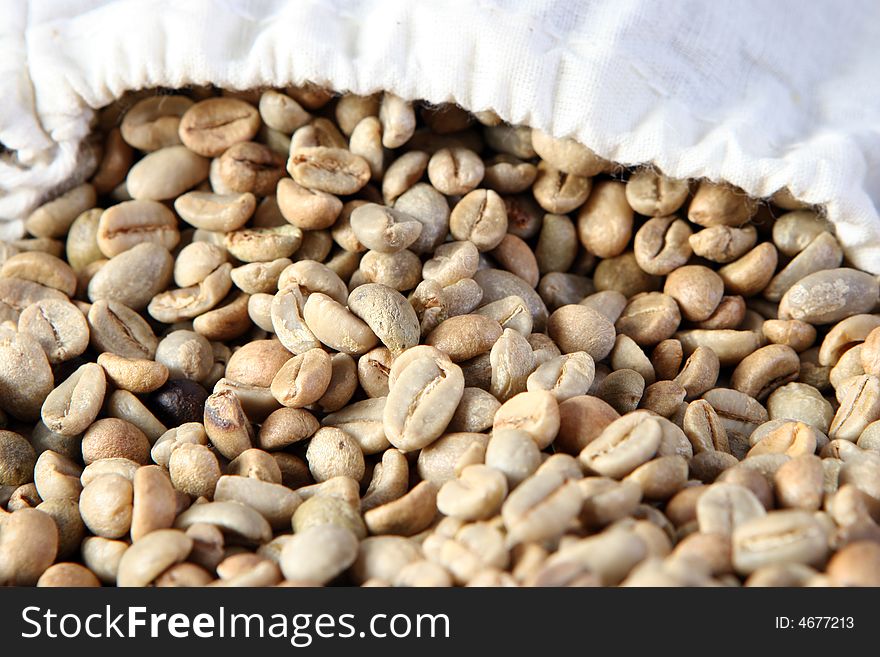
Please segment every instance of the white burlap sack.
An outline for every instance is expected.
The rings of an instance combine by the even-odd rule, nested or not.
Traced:
[[[573,136],[606,158],[627,164],[651,162],[671,176],[727,180],[762,198],[787,185],[798,199],[825,207],[852,264],[880,274],[880,220],[872,199],[880,199],[880,4],[871,0],[737,0],[610,0],[0,0],[0,140],[8,151],[0,162],[0,218],[13,221],[0,225],[0,236],[18,236],[27,211],[76,174],[78,145],[88,132],[93,111],[133,88],[210,83],[233,89],[311,81],[363,94],[386,88],[404,97],[456,102],[472,110],[492,109],[508,121],[533,125],[559,136]]]

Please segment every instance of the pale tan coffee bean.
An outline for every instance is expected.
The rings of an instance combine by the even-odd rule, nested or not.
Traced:
[[[634,296],[622,311],[616,321],[615,326],[619,332],[630,337],[641,346],[651,346],[669,338],[676,332],[681,320],[681,315],[675,299],[669,295],[653,292],[649,292]]]
[[[3,329],[0,333],[0,408],[10,415],[24,421],[33,421],[39,418],[41,405],[53,389],[53,376],[51,367],[42,348],[38,342],[26,334]]]
[[[515,274],[532,286],[537,286],[540,278],[537,262],[530,246],[523,240],[515,235],[507,234],[491,252],[492,256],[501,267]]]
[[[710,403],[715,410],[728,435],[728,440],[732,454],[743,457],[748,448],[748,438],[757,426],[767,421],[768,415],[765,408],[753,398],[736,390],[721,388],[716,388],[703,393],[703,398]]]
[[[456,478],[455,469],[458,462],[468,453],[473,450],[475,445],[484,452],[490,438],[484,434],[459,432],[452,432],[444,435],[420,451],[417,462],[417,469],[421,478],[434,483],[439,487]]]
[[[336,350],[353,355],[359,355],[365,353],[375,346],[378,340],[368,325],[343,306],[326,295],[319,293],[312,293],[303,307],[303,317],[308,328],[322,343]]]
[[[36,208],[25,220],[25,228],[29,234],[39,238],[56,238],[64,236],[75,219],[82,213],[96,205],[96,194],[95,189],[91,184],[85,183],[73,188],[56,198]]]
[[[461,399],[464,387],[464,378],[460,368],[450,361],[438,358],[421,357],[415,359],[404,369],[390,386],[390,390],[383,413],[383,424],[386,435],[391,444],[404,452],[423,448],[439,437],[447,426]]]
[[[777,344],[785,344],[800,353],[811,347],[816,339],[816,329],[810,324],[797,320],[766,320],[762,327],[762,332],[767,341]]]
[[[714,351],[708,347],[697,347],[684,363],[674,381],[685,388],[687,395],[686,399],[693,399],[707,392],[715,386],[720,372],[720,361]]]
[[[390,351],[385,347],[377,347],[359,358],[357,364],[357,376],[359,384],[369,398],[386,397],[388,393],[388,375],[393,357]]]
[[[644,498],[652,500],[667,500],[684,487],[688,478],[688,464],[684,457],[677,455],[659,457],[639,466],[627,476],[626,480],[635,482],[640,486]]]
[[[880,379],[872,375],[862,375],[854,378],[847,388],[829,428],[828,435],[832,440],[839,439],[855,442],[864,429],[872,422],[880,418]]]
[[[739,189],[730,185],[701,181],[688,208],[688,219],[692,222],[705,227],[722,226],[739,227],[748,222],[756,212],[757,208],[756,202]]]
[[[626,252],[617,257],[604,259],[599,262],[594,272],[594,282],[597,290],[616,290],[628,298],[642,292],[660,291],[663,279],[648,274],[639,267],[632,252]]]
[[[129,480],[117,474],[104,474],[91,481],[83,490],[79,501],[80,513],[89,531],[98,536],[114,539],[127,535],[131,527],[133,487]]]
[[[686,222],[673,216],[659,216],[648,221],[636,232],[634,242],[634,253],[639,266],[647,273],[657,275],[665,275],[677,268],[686,264],[692,254],[692,249],[689,242],[692,232]]]
[[[716,225],[697,232],[688,239],[694,253],[709,260],[723,264],[731,262],[741,257],[755,245],[757,238],[757,233],[755,227],[749,225],[741,228],[735,228],[728,226]]]
[[[744,320],[748,320],[746,304],[742,296],[723,296],[721,301],[714,312],[706,320],[696,323],[695,327],[699,329],[725,329],[750,328]]]
[[[381,99],[377,94],[365,96],[349,93],[345,93],[338,99],[334,112],[336,122],[343,134],[350,135],[359,121],[368,116],[378,116]]]
[[[625,249],[632,236],[633,222],[633,212],[625,198],[625,184],[613,181],[603,181],[594,185],[592,192],[578,214],[578,233],[581,244],[590,252],[601,258],[608,258],[620,255]]]
[[[227,255],[221,247],[205,242],[194,242],[181,249],[174,266],[174,281],[180,288],[196,285],[202,282],[227,260]]]
[[[442,148],[432,155],[427,165],[427,174],[431,183],[437,190],[446,195],[465,195],[472,191],[478,186],[484,175],[485,169],[483,162],[477,154],[466,148]]]
[[[285,544],[280,557],[280,566],[286,579],[293,581],[301,581],[322,585],[328,583],[353,564],[358,555],[358,539],[352,532],[344,528],[332,525],[314,526],[295,535]]]
[[[798,508],[810,511],[817,511],[822,504],[824,475],[821,459],[813,454],[797,456],[782,466],[774,475],[774,488],[777,500],[783,508]]]
[[[302,316],[304,304],[303,296],[298,286],[293,286],[278,292],[271,300],[269,310],[271,327],[284,347],[295,354],[303,353],[311,349],[319,347],[320,343],[308,326]],[[255,310],[249,300],[249,315]],[[336,311],[341,313],[341,308]]]
[[[382,97],[378,115],[382,125],[383,141],[383,146],[387,148],[397,148],[409,141],[415,131],[416,119],[411,103],[389,92],[385,92]]]
[[[179,196],[174,203],[174,208],[184,221],[198,228],[210,231],[225,232],[237,230],[243,226],[254,213],[256,206],[255,196],[249,192],[240,194],[218,194],[200,191],[193,191]]]
[[[534,164],[526,162],[507,154],[499,154],[485,162],[485,172],[483,181],[486,187],[503,194],[516,194],[526,191],[535,181],[538,171]]]
[[[298,287],[305,297],[317,291],[323,293],[340,303],[346,303],[348,292],[346,285],[339,275],[327,266],[312,260],[302,260],[285,267],[277,278],[277,290],[284,290],[291,287]]]
[[[632,173],[626,185],[626,199],[635,212],[648,217],[667,217],[679,209],[687,198],[689,190],[689,181],[670,178],[653,169],[644,168]]]
[[[664,293],[674,298],[678,303],[684,318],[693,321],[701,321],[706,319],[714,312],[721,300],[724,290],[724,283],[721,277],[713,271],[705,267],[697,265],[690,265],[676,269],[668,275],[664,288]]]
[[[404,193],[419,181],[425,173],[430,156],[426,153],[421,151],[410,151],[396,158],[387,168],[382,183],[382,191],[383,199],[386,204],[392,204]]]
[[[571,174],[590,177],[606,170],[609,164],[608,162],[589,149],[573,139],[555,138],[549,134],[540,130],[534,129],[531,132],[531,141],[535,151],[541,158],[556,168]],[[531,157],[529,154],[523,157]]]
[[[412,536],[427,528],[434,519],[437,512],[436,502],[437,488],[434,484],[428,481],[422,481],[406,494],[395,500],[369,510],[364,513],[364,521],[371,534],[387,534],[407,536]]]
[[[580,518],[587,526],[596,528],[605,526],[633,514],[642,498],[642,488],[635,482],[631,480],[626,480],[619,482],[603,477],[585,477],[578,482],[578,486],[583,497],[584,502],[580,514]]]
[[[785,563],[800,563],[817,566],[824,562],[828,552],[828,540],[825,528],[811,513],[799,510],[774,511],[762,517],[755,518],[737,527],[733,534],[733,564],[739,574],[749,574],[763,566]]]
[[[82,451],[83,461],[87,465],[99,459],[120,457],[127,458],[140,464],[148,463],[150,450],[150,443],[146,435],[132,423],[116,418],[105,418],[94,422],[84,434],[82,442]]]
[[[800,361],[793,349],[784,345],[768,345],[757,350],[741,361],[734,371],[731,378],[731,385],[735,389],[761,401],[778,387],[795,380],[799,373]]]
[[[293,179],[283,178],[277,183],[277,199],[278,207],[283,217],[293,225],[305,230],[313,230],[327,228],[333,225],[342,210],[342,202],[335,196],[322,191],[308,189],[298,184]]]
[[[859,360],[866,373],[875,375],[880,374],[880,333],[875,327],[867,336],[862,346]],[[820,365],[822,360],[822,353],[820,349]]]
[[[125,358],[153,359],[158,345],[158,341],[148,323],[136,312],[124,304],[111,300],[100,300],[93,303],[88,313],[88,319],[92,347],[98,352],[109,352]]]
[[[395,500],[405,495],[409,487],[409,467],[405,456],[398,450],[392,448],[385,451],[380,462],[375,465],[370,483],[360,503],[361,512],[364,512]]]
[[[570,269],[577,255],[578,240],[576,227],[570,218],[564,215],[546,214],[543,219],[535,250],[535,256],[541,274],[552,272],[563,272]]]
[[[76,289],[76,275],[68,264],[53,255],[37,251],[19,253],[11,256],[0,266],[0,276],[7,278],[14,278],[33,282],[54,290],[58,290],[68,296],[73,296]]]
[[[248,477],[227,475],[219,478],[212,498],[218,502],[227,501],[237,502],[252,507],[257,511],[269,522],[273,529],[280,530],[290,525],[293,514],[302,502],[300,496],[294,491],[279,484]]]
[[[615,345],[610,355],[610,366],[613,371],[628,369],[638,372],[648,386],[654,382],[656,378],[653,366],[644,351],[628,336],[619,333],[615,340]]]
[[[595,287],[587,277],[569,273],[551,272],[541,278],[537,288],[539,295],[550,310],[554,310],[564,305],[576,304],[595,291]]]
[[[784,422],[778,427],[773,429],[766,435],[755,441],[754,446],[748,451],[748,456],[755,456],[761,454],[783,453],[792,457],[815,453],[817,449],[818,437],[816,432],[812,427],[800,422]]]
[[[230,275],[232,267],[231,263],[224,263],[207,275],[205,279],[196,285],[167,291],[154,296],[147,308],[148,313],[155,319],[170,324],[197,317],[215,307],[228,293],[232,287],[232,281]]]
[[[247,544],[260,544],[270,540],[272,533],[270,525],[259,513],[250,507],[236,502],[210,502],[191,506],[178,516],[175,522],[175,528],[186,530],[196,524],[206,524],[215,525],[226,533],[235,534],[237,541],[243,541]],[[151,536],[161,532],[152,532]]]
[[[843,260],[843,250],[834,236],[829,233],[823,233],[818,236],[800,253],[791,260],[769,283],[764,291],[764,297],[772,301],[779,301],[788,290],[796,283],[810,274],[824,270],[834,269],[840,267]]]
[[[40,498],[46,501],[57,499],[78,499],[83,486],[80,478],[83,471],[82,467],[71,458],[50,450],[45,450],[39,457],[33,467],[33,480]]]
[[[878,577],[878,564],[880,564],[880,552],[876,543],[867,541],[857,541],[846,546],[832,556],[827,567],[828,575],[835,586],[877,586],[880,581]]]
[[[503,329],[511,329],[516,331],[527,338],[531,334],[533,326],[532,316],[526,303],[520,296],[512,295],[486,304],[475,310],[476,314],[489,317],[499,322]]]
[[[89,345],[89,329],[84,315],[78,308],[69,302],[53,299],[43,299],[32,304],[23,310],[18,319],[18,331],[28,334],[39,342],[51,364],[67,361],[82,354]]]
[[[331,374],[331,367],[330,356],[323,349],[313,349],[287,360],[274,377],[270,387],[273,395],[282,405],[293,408],[301,408],[317,401],[325,393],[330,382]]]
[[[862,357],[863,345],[857,345],[843,354],[843,355],[834,367],[830,368],[830,372],[828,372],[828,380],[832,388],[839,392],[837,396],[840,398],[848,380],[866,373],[862,361]]]
[[[775,272],[778,258],[775,247],[770,243],[766,242],[759,245],[735,261],[719,269],[718,273],[724,282],[726,291],[730,294],[736,294],[744,296],[752,296],[765,288]]]
[[[772,234],[774,243],[781,252],[788,256],[793,257],[800,253],[817,237],[824,232],[831,233],[833,226],[824,218],[811,210],[800,210],[783,214],[774,222]]]
[[[497,193],[491,190],[478,189],[469,192],[454,206],[449,218],[449,225],[452,236],[457,240],[467,240],[471,242],[482,252],[494,249],[499,245],[507,233],[508,225],[508,213],[503,200]]]
[[[226,192],[235,192],[239,193],[250,192],[258,196],[265,196],[274,193],[279,180],[285,175],[285,157],[287,153],[279,154],[263,144],[248,141],[233,144],[217,159],[216,174]]]
[[[536,153],[532,144],[532,130],[526,126],[513,125],[501,122],[500,118],[494,119],[489,123],[483,123],[487,126],[483,131],[486,142],[491,148],[502,153],[526,160],[536,157]],[[478,118],[484,114],[476,113]]]
[[[230,462],[225,469],[227,475],[233,475],[251,478],[272,483],[280,484],[282,480],[282,474],[277,460],[269,453],[254,447],[246,450]]]
[[[365,469],[363,453],[355,440],[344,431],[335,427],[323,427],[317,431],[311,439],[306,454],[306,459],[315,481],[320,483],[339,476],[349,477],[359,482],[363,478]]]
[[[252,427],[242,408],[241,403],[233,392],[226,390],[212,394],[206,401],[204,408],[204,419],[205,429],[211,441],[220,453],[228,459],[233,459],[251,447]]]
[[[425,343],[438,349],[445,354],[454,362],[459,362],[473,358],[489,351],[495,343],[501,336],[503,332],[498,322],[486,316],[475,314],[469,314],[449,318],[443,322],[425,338]]]
[[[385,166],[385,155],[382,144],[382,128],[379,119],[373,115],[362,119],[351,133],[349,141],[349,150],[356,155],[362,157],[368,162],[371,172],[371,178],[377,181],[382,179]]]
[[[133,160],[133,151],[131,147],[123,138],[119,128],[113,128],[106,135],[103,142],[103,155],[93,176],[90,181],[98,196],[106,195],[123,182]],[[176,139],[176,128],[174,134]]]
[[[133,483],[134,475],[141,465],[127,458],[103,458],[95,461],[84,468],[80,477],[82,484],[86,486],[99,477],[109,474],[118,475]]]
[[[692,445],[695,453],[717,451],[728,453],[730,449],[725,429],[713,407],[705,400],[695,400],[689,404],[683,418],[682,428]]]
[[[615,332],[614,327],[605,316],[589,307],[578,305],[565,305],[555,311],[548,320],[547,329],[550,336],[564,353],[569,353],[581,351],[586,352],[596,361],[604,359],[611,351],[614,344]]]
[[[117,586],[124,587],[147,586],[170,567],[185,560],[193,547],[193,540],[183,532],[175,529],[162,529],[150,533],[133,543],[122,555],[119,561],[117,576]]]
[[[47,569],[40,577],[36,584],[37,587],[93,588],[102,586],[100,582],[93,572],[83,566],[75,563],[56,563]]]
[[[547,447],[554,439],[559,429],[559,413],[558,404],[554,396],[549,391],[539,390],[537,391],[520,393],[503,404],[496,413],[493,424],[493,431],[516,430],[525,432],[534,440],[539,449]]]
[[[204,100],[193,105],[181,116],[178,132],[181,142],[188,148],[198,154],[207,157],[217,157],[233,144],[251,140],[257,133],[260,123],[260,117],[256,107],[236,98],[223,97]]]
[[[343,430],[357,441],[364,454],[374,454],[386,450],[390,445],[383,429],[383,415],[387,399],[382,397],[355,402],[325,416],[322,425],[336,427]]]
[[[321,146],[294,148],[287,163],[287,169],[296,183],[308,189],[339,195],[348,195],[357,192],[370,180],[370,166],[365,159],[342,148],[332,148]]]
[[[195,153],[185,146],[173,145],[149,153],[131,167],[126,178],[126,188],[134,200],[152,200],[157,201],[173,199],[207,179],[210,165],[209,160]]]
[[[507,495],[507,481],[503,473],[484,465],[475,464],[465,467],[458,478],[447,482],[440,489],[437,496],[437,508],[446,515],[468,521],[483,520],[491,517],[497,513]]]
[[[233,293],[231,302],[224,305],[202,313],[193,320],[193,328],[195,332],[210,340],[219,341],[235,340],[252,328],[251,321],[248,311],[249,295]]]
[[[176,513],[176,494],[168,474],[160,467],[156,465],[142,466],[136,471],[133,482],[133,501],[131,521],[131,538],[135,541],[155,530],[170,528],[173,524]]]
[[[261,94],[259,102],[259,110],[262,120],[268,127],[286,134],[291,134],[297,129],[308,123],[311,118],[310,114],[293,98],[275,90],[267,90]]]
[[[596,394],[621,414],[625,414],[636,409],[644,392],[645,380],[637,371],[629,369],[621,369],[611,372],[605,376],[599,385]]]
[[[699,496],[696,507],[696,513],[700,532],[706,534],[718,534],[730,537],[738,527],[755,518],[759,518],[767,515],[764,507],[752,491],[744,486],[734,483],[716,483],[706,489],[704,493]]]
[[[711,349],[717,356],[722,367],[730,366],[738,363],[761,346],[761,336],[752,330],[739,330],[721,329],[711,330],[695,329],[676,332],[674,336],[681,344],[685,354],[690,354],[700,347]]]
[[[663,380],[673,380],[679,371],[683,355],[683,351],[681,343],[677,340],[673,339],[667,339],[660,342],[653,350],[651,354],[651,361],[658,379]]]
[[[425,262],[422,269],[423,279],[435,281],[442,286],[451,285],[463,279],[471,277],[477,271],[479,263],[479,252],[471,241],[456,241],[440,245],[434,252],[433,257]]]
[[[180,143],[178,131],[181,116],[193,105],[193,101],[182,95],[158,95],[142,99],[125,112],[120,125],[121,136],[127,144],[139,150],[150,152]]]
[[[95,302],[103,300],[119,302],[136,311],[144,309],[153,297],[167,288],[172,279],[173,267],[173,260],[168,250],[157,244],[147,242],[139,244],[113,257],[101,267],[88,284],[88,296],[90,301]],[[145,276],[144,272],[150,272],[150,276]]]
[[[822,342],[819,352],[819,365],[835,365],[847,350],[854,346],[867,340],[875,328],[880,327],[880,316],[864,314],[858,314],[843,320],[830,329]],[[880,333],[873,339],[880,338]]]
[[[788,289],[780,302],[779,309],[779,319],[796,319],[815,324],[825,324],[832,323],[856,314],[868,312],[876,306],[880,292],[880,285],[875,278],[865,273],[854,269],[842,268],[821,271],[808,275]]]
[[[559,403],[576,396],[585,395],[592,385],[595,375],[595,364],[591,356],[585,352],[574,352],[551,359],[538,367],[529,375],[527,382],[527,390],[532,391],[546,390],[551,392]]]
[[[78,368],[75,372],[48,395],[41,408],[41,415],[43,422],[48,429],[61,435],[72,436],[83,433],[97,417],[104,399],[106,388],[106,381],[103,368],[93,363],[87,363]]]
[[[427,183],[416,183],[408,190],[403,193],[394,203],[394,209],[410,216],[422,224],[422,230],[418,238],[408,247],[415,253],[420,255],[432,253],[446,238],[449,232],[450,207],[446,197]]]
[[[687,394],[685,388],[675,381],[658,381],[646,387],[638,407],[652,411],[664,417],[672,417],[678,412]]]
[[[584,203],[589,195],[592,187],[592,182],[590,178],[566,173],[549,166],[545,161],[538,164],[532,192],[543,209],[550,213],[563,214],[573,211]]]
[[[605,402],[596,397],[581,395],[565,400],[559,404],[560,426],[555,443],[560,449],[569,454],[576,455],[588,444],[597,438],[606,427],[619,417],[618,413]]]
[[[520,278],[512,273],[497,269],[481,269],[474,274],[473,279],[479,286],[483,292],[482,301],[484,305],[512,295],[519,296],[526,303],[531,313],[533,321],[533,330],[538,331],[544,330],[548,315],[547,308],[540,296]]]
[[[226,233],[223,242],[224,246],[234,257],[243,262],[266,262],[289,257],[299,249],[303,239],[303,232],[292,224],[273,228],[245,228]]]
[[[412,216],[398,210],[371,203],[356,207],[351,213],[350,219],[352,230],[358,241],[367,248],[383,253],[394,253],[405,249],[416,241],[422,232],[422,224]]]
[[[662,431],[661,426],[654,416],[645,411],[636,411],[608,424],[599,436],[585,446],[579,456],[583,465],[591,471],[601,475],[620,479],[654,456],[660,446]]]
[[[0,302],[5,310],[4,314],[8,316],[11,323],[16,323],[21,312],[29,305],[45,299],[68,300],[65,294],[60,291],[29,280],[17,278],[10,278],[0,277]]]
[[[349,295],[348,305],[351,312],[365,322],[376,336],[396,355],[419,343],[419,328],[418,319],[412,307],[400,293],[386,286],[378,284],[367,284],[358,287]]]
[[[4,516],[2,524],[3,529],[0,533],[0,581],[3,585],[24,586],[34,586],[40,577],[52,564],[56,557],[58,546],[58,530],[51,516],[37,509],[20,509]]]
[[[799,420],[814,427],[823,433],[827,433],[834,415],[834,410],[832,406],[821,394],[817,389],[812,386],[801,383],[790,383],[783,386],[770,395],[766,404],[771,420],[780,419],[788,419]]]
[[[549,472],[532,476],[510,493],[500,510],[508,534],[507,540],[510,545],[531,541],[538,541],[555,538],[560,535],[568,524],[580,511],[583,500],[577,482],[564,480],[560,475]]]
[[[449,431],[475,432],[483,431],[492,426],[494,414],[500,406],[500,402],[488,392],[479,388],[471,387],[466,387],[463,392],[462,398],[448,426]]]
[[[32,480],[36,456],[34,449],[28,441],[20,435],[10,431],[0,430],[0,485],[16,487],[27,483]]]
[[[511,329],[504,329],[502,334],[491,348],[489,359],[491,370],[491,377],[489,391],[500,401],[506,401],[518,393],[525,392],[527,385],[527,379],[534,370],[536,365],[535,357],[532,349],[526,338],[519,333]]]
[[[391,582],[403,568],[408,564],[422,559],[422,553],[418,543],[414,540],[398,536],[377,536],[367,538],[360,543],[358,556],[351,569],[354,581],[361,584],[371,579]]]
[[[102,583],[111,585],[116,583],[116,579],[119,562],[123,553],[130,547],[127,542],[99,537],[89,536],[83,541],[81,549],[84,563],[99,579]]]
[[[360,539],[366,538],[367,530],[364,520],[357,509],[357,500],[350,501],[332,495],[316,494],[306,500],[297,508],[292,520],[292,526],[295,533],[299,533],[311,527],[331,524],[351,530]],[[356,497],[357,485],[353,480],[346,480],[354,484],[354,491]]]
[[[99,223],[103,210],[99,208],[93,208],[82,213],[75,219],[68,232],[65,248],[65,255],[68,262],[75,272],[79,273],[89,264],[103,258],[103,254],[97,243],[97,236]]]
[[[494,432],[486,448],[485,464],[504,473],[507,479],[509,488],[513,489],[523,481],[537,471],[541,460],[540,452],[535,442],[527,432],[509,429],[501,431]]]

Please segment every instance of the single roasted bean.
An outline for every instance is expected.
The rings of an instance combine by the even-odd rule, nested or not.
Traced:
[[[74,436],[82,433],[93,423],[101,409],[106,389],[106,381],[102,367],[93,363],[87,363],[76,370],[70,377],[57,387],[48,395],[41,408],[41,417],[46,427],[56,433],[68,436]]]
[[[807,512],[799,510],[774,511],[773,513],[747,521],[736,528],[733,534],[733,565],[740,574],[749,574],[763,566],[790,562],[811,565],[819,565],[825,560],[828,550],[828,539],[825,528],[814,516]]]
[[[832,323],[856,314],[868,312],[876,306],[880,295],[880,285],[876,279],[868,274],[854,269],[842,268],[821,271],[808,275],[790,287],[780,301],[779,310],[779,319],[796,319],[815,324],[825,324]]]
[[[411,362],[399,375],[391,385],[383,416],[383,423],[386,435],[391,444],[404,451],[419,449],[429,444],[439,437],[449,422],[463,394],[464,378],[460,368],[450,361],[441,358],[421,357]]]
[[[202,420],[203,406],[208,396],[207,391],[196,382],[187,380],[172,380],[149,395],[148,402],[151,409],[162,422],[168,426],[178,426],[184,423]]]

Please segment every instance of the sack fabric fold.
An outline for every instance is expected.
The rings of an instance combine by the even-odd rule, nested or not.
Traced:
[[[850,263],[880,274],[880,103],[880,3],[869,0],[774,0],[680,0],[673,2],[635,0],[2,0],[3,19],[0,23],[0,144],[0,239],[21,236],[24,218],[36,205],[83,176],[82,146],[98,109],[132,89],[210,84],[233,89],[294,84],[308,80],[361,94],[387,89],[403,97],[457,103],[473,111],[491,109],[507,121],[532,125],[562,137],[574,137],[604,157],[627,165],[651,163],[670,176],[728,181],[761,198],[786,186],[801,201],[821,206],[833,222]]]

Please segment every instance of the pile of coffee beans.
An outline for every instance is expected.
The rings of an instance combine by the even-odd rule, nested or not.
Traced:
[[[669,179],[653,168],[617,167],[576,142],[452,106],[410,102],[388,93],[364,97],[305,86],[241,92],[201,88],[133,92],[101,112],[95,129],[95,175],[36,209],[26,220],[28,238],[0,244],[0,584],[52,586],[311,586],[880,585],[880,288],[876,277],[849,266],[828,220],[784,191],[760,201],[727,184]]]

